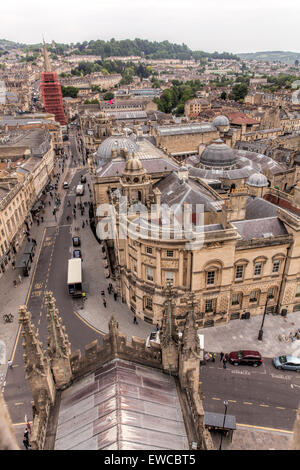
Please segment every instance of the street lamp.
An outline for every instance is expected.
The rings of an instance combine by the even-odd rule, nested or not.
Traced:
[[[223,426],[223,431],[222,431],[220,443],[219,450],[222,450],[222,443],[223,433],[225,425],[226,416],[227,412],[228,401],[226,400],[222,403],[224,403],[225,409],[224,413]]]
[[[261,341],[263,340],[263,328],[266,312],[267,314],[267,308],[268,302],[269,300],[274,298],[274,296],[270,294],[271,295],[267,295],[267,299],[266,301],[264,313],[261,326],[259,332],[258,336],[258,340]]]

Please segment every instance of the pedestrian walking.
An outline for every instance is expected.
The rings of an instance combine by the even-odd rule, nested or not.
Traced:
[[[51,205],[51,201],[49,199],[48,203],[50,207]]]
[[[159,326],[157,322],[156,326],[156,330],[158,333],[159,329]]]
[[[82,228],[85,228],[85,224],[83,220],[82,224]]]
[[[27,428],[29,432],[30,435],[31,433],[31,426],[29,421],[27,419]]]
[[[13,363],[10,359],[8,362],[8,368],[12,369],[13,367]]]
[[[15,262],[13,259],[12,264],[12,269],[15,270]]]
[[[23,442],[23,444],[26,450],[29,450],[30,447],[29,440],[24,437]]]
[[[101,290],[101,295],[104,296],[105,296],[105,291],[103,290]]]
[[[44,219],[42,215],[41,217],[41,221],[43,224]]]
[[[224,356],[224,354],[222,351],[220,354],[220,361],[222,361]]]
[[[86,218],[86,227],[88,224],[88,220]]]
[[[103,304],[106,309],[106,299],[104,296],[103,300]]]
[[[35,239],[33,238],[32,237],[32,241],[35,246],[37,243]]]
[[[227,361],[225,357],[223,359],[223,368],[226,369],[226,365]]]
[[[20,274],[18,276],[19,282],[21,285],[22,281],[22,278]]]
[[[212,362],[216,362],[215,361],[216,356],[215,353],[212,353]]]
[[[114,298],[115,302],[117,299],[117,295],[118,295],[116,291],[114,291]]]
[[[28,440],[29,440],[29,433],[27,428],[26,427],[24,434],[24,438]]]

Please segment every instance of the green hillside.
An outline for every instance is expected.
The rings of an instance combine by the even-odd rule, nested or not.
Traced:
[[[241,59],[250,60],[255,60],[269,62],[275,62],[279,61],[283,63],[294,64],[295,60],[300,60],[300,53],[293,52],[287,51],[261,51],[263,52],[249,53],[243,53],[237,54]]]

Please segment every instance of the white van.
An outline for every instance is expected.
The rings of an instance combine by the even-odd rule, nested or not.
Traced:
[[[77,184],[76,191],[76,195],[82,196],[84,193],[84,185],[80,184],[78,186]]]

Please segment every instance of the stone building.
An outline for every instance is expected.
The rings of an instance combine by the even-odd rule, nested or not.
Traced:
[[[300,223],[296,195],[288,211],[267,200],[270,191],[266,174],[281,187],[290,175],[295,175],[266,157],[235,151],[221,142],[207,146],[200,159],[201,166],[197,168],[189,166],[165,171],[169,174],[154,180],[156,173],[148,165],[148,159],[138,159],[138,152],[126,158],[124,163],[118,167],[119,184],[107,188],[106,176],[117,163],[111,157],[107,164],[99,160],[98,184],[104,184],[102,194],[95,195],[97,205],[106,202],[114,205],[116,216],[116,233],[113,241],[116,276],[121,296],[135,315],[153,324],[161,322],[166,299],[165,290],[167,282],[171,282],[176,289],[174,312],[176,322],[180,325],[187,297],[191,292],[195,294],[197,323],[199,327],[221,324],[248,312],[252,315],[262,314],[268,298],[268,309],[274,313],[289,312],[299,310],[300,285],[298,281],[299,269],[297,264]],[[187,233],[183,228],[184,209],[190,210],[191,224]],[[109,219],[101,220],[108,214],[98,212],[97,221],[101,228]],[[121,196],[127,197],[128,213],[123,211]],[[202,216],[197,221],[196,207],[202,205]],[[217,180],[222,183],[220,189],[212,189]],[[156,208],[153,214],[153,203]]]

